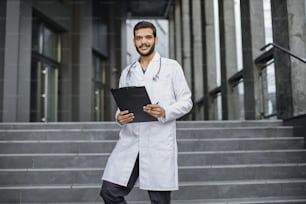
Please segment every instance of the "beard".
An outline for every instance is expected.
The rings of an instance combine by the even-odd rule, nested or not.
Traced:
[[[150,55],[154,52],[155,48],[155,43],[154,43],[148,52],[144,53],[139,50],[139,48],[141,48],[143,46],[150,47],[147,45],[143,44],[138,48],[136,45],[135,47],[137,51],[140,55],[145,57]]]

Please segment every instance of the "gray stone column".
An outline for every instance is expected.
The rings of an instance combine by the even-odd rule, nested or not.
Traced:
[[[206,44],[205,50],[206,54],[206,68],[205,66],[206,77],[203,79],[206,80],[207,86],[207,88],[206,86],[208,92],[216,88],[217,85],[216,80],[216,72],[217,68],[216,57],[216,39],[215,34],[214,13],[214,6],[213,1],[205,1],[205,28],[206,40],[205,38]],[[211,97],[207,94],[205,97],[208,102],[207,101],[207,105],[205,108],[208,112],[208,118],[206,119],[213,120],[217,119],[216,111],[217,107],[217,102]]]
[[[175,56],[175,59],[181,64],[183,63],[182,54],[183,51],[182,46],[182,21],[181,6],[181,2],[180,0],[176,0],[175,2],[174,15],[175,26],[174,30],[175,48],[174,52]]]
[[[226,44],[225,39],[227,34],[225,28],[225,8],[224,2],[223,0],[219,0],[218,3],[219,22],[220,50],[220,56],[221,76],[221,89],[222,103],[221,101],[222,107],[222,119],[227,121],[228,117],[228,108],[227,103],[228,99],[227,78],[227,73],[226,48]]]
[[[69,121],[73,120],[73,116],[72,118],[73,112],[73,92],[72,94],[73,87],[73,83],[72,85],[73,79],[73,74],[72,65],[73,67],[72,58],[72,33],[71,31],[69,32],[63,33],[61,38],[62,50],[62,58],[60,74],[61,76],[61,80],[59,81],[59,85],[61,89],[61,96],[59,102],[60,105],[59,114],[60,121]]]
[[[18,90],[17,113],[17,118],[16,122],[29,122],[30,118],[30,92],[31,86],[30,82],[31,78],[31,56],[32,44],[31,46],[32,38],[32,0],[22,0],[21,3],[20,12],[22,17],[20,19],[20,37],[18,59],[19,57],[18,64],[19,71],[18,76]]]
[[[79,121],[92,121],[93,111],[93,83],[92,79],[93,75],[92,52],[92,43],[93,39],[92,30],[92,2],[93,1],[89,0],[85,3],[81,3],[80,6],[80,22],[79,20],[80,26],[80,33],[79,68]]]
[[[18,47],[19,42],[20,22],[20,7],[21,1],[7,1],[7,5],[6,9],[7,9],[5,33],[5,40],[4,67],[4,71],[3,94],[4,98],[3,103],[3,122],[15,122],[17,119],[17,108],[18,89],[17,91],[18,85],[16,82],[18,81],[18,54],[19,45]]]
[[[243,69],[244,91],[244,97],[245,119],[260,119],[260,90],[258,89],[259,85],[259,74],[256,68],[254,61],[260,54],[260,49],[265,43],[264,25],[263,0],[242,0],[241,3],[241,14],[242,38],[243,60]]]
[[[290,56],[274,48],[274,55],[276,83],[276,106],[278,118],[282,119],[286,118],[291,117],[293,112],[292,95],[291,69]],[[273,41],[278,45],[286,49],[290,50],[289,43],[289,22],[287,6],[287,0],[271,0],[272,23],[273,37]]]
[[[171,59],[175,59],[175,19],[173,15],[170,15],[168,20],[169,24],[169,33],[168,31],[169,35],[169,56]]]
[[[192,54],[193,62],[193,73],[194,93],[194,100],[195,104],[196,104],[202,100],[203,100],[204,87],[203,82],[203,48],[202,35],[201,8],[201,0],[193,0],[192,2],[191,0],[192,6],[192,27],[193,31],[192,46],[193,51],[192,49],[193,56]],[[195,105],[194,110],[195,108],[196,115],[195,119],[198,120],[203,120],[204,118],[204,107],[199,107]]]
[[[190,1],[192,0],[182,0],[182,27],[183,33],[182,31],[183,37],[183,65],[182,65],[184,70],[187,82],[193,94],[192,95],[192,99],[194,102],[194,90],[193,77],[192,62],[191,37],[191,20],[190,9],[191,11],[190,5]],[[194,117],[194,112],[192,112],[192,117]]]
[[[4,1],[0,1],[0,31],[1,29],[0,36],[0,122],[2,121],[3,115],[3,101],[4,97],[3,93],[4,79],[4,66],[5,42],[5,36],[6,18],[6,4],[7,4],[6,0],[2,0]]]
[[[80,7],[78,4],[74,4],[72,10],[72,33],[74,33],[71,37],[71,41],[73,42],[71,46],[72,50],[71,49],[72,59],[72,71],[71,75],[72,83],[71,93],[72,93],[71,107],[72,113],[71,112],[72,121],[79,121],[80,117],[79,109],[80,105],[79,91],[80,87],[79,85],[80,75],[79,63],[80,59],[79,60],[80,46],[79,47],[80,39]]]
[[[288,2],[289,41],[289,47],[291,51],[298,56],[306,59],[306,13],[305,15],[306,4],[305,0],[286,1]],[[301,115],[302,114],[306,114],[306,64],[292,57],[290,58],[291,64],[291,74],[292,90],[293,116]]]
[[[109,74],[110,81],[110,85],[112,88],[117,87],[119,83],[118,80],[121,74],[122,69],[127,65],[122,63],[126,61],[126,56],[122,47],[122,41],[126,41],[125,33],[122,35],[122,31],[126,32],[125,27],[126,27],[125,18],[123,14],[123,10],[125,1],[117,0],[115,1],[111,1],[110,5],[109,20],[109,30],[110,34],[109,39],[109,62],[110,76]],[[114,102],[111,105],[110,111],[111,115],[114,115],[117,106],[112,98],[111,93],[108,98]],[[133,43],[131,42],[124,42],[127,43]],[[115,117],[110,117],[113,118]]]
[[[201,38],[202,40],[201,47],[202,45],[201,49],[202,57],[201,55],[202,65],[202,72],[203,88],[201,105],[203,106],[203,115],[201,116],[203,119],[204,120],[208,120],[209,118],[209,104],[208,95],[209,95],[208,91],[207,72],[207,57],[206,34],[206,30],[205,5],[205,1],[200,1],[200,8],[201,16],[200,14],[201,28]]]
[[[306,92],[305,90],[306,84],[305,80],[306,74],[305,64],[298,60],[279,50],[275,49],[274,55],[276,71],[276,86],[277,108],[278,116],[282,119],[306,113],[306,106],[305,102],[306,98]],[[302,58],[306,57],[306,35],[305,4],[305,0],[296,0],[292,1],[282,0],[279,1],[273,0],[271,2],[272,15],[273,35],[274,43],[290,51],[294,54]]]
[[[31,18],[32,14],[31,5],[31,1],[15,0],[17,1],[7,1],[6,10],[6,21],[4,34],[5,38],[4,47],[3,89],[3,122],[25,122],[29,121],[30,104],[30,90],[31,56]]]
[[[182,33],[184,37],[183,38],[183,62],[183,66],[185,73],[187,81],[190,87],[192,87],[192,69],[191,65],[192,61],[191,56],[191,37],[190,14],[190,6],[189,1],[191,0],[182,0],[182,23],[182,28],[183,32]]]
[[[237,64],[236,40],[235,21],[235,5],[234,0],[230,0],[222,1],[219,0],[220,32],[221,61],[221,81],[222,101],[223,119],[239,119],[239,96],[238,89],[233,89],[227,80],[236,73],[238,69]]]

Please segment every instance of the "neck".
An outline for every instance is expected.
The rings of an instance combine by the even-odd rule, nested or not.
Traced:
[[[150,62],[153,58],[155,54],[155,53],[154,51],[151,55],[147,56],[140,56],[139,61],[141,64],[146,65],[150,63]]]

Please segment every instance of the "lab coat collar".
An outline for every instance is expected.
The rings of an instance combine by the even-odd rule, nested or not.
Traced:
[[[152,73],[157,72],[155,71],[159,68],[155,65],[157,61],[159,63],[161,57],[159,53],[156,50],[155,54],[150,62],[148,66],[148,68],[145,74],[146,75],[148,75],[148,73]],[[138,58],[137,63],[137,71],[138,73],[142,73],[143,75],[143,72]]]
[[[153,61],[159,61],[161,56],[160,55],[157,51],[156,51],[154,56],[152,60]]]
[[[155,54],[152,59],[150,63],[153,61],[160,61],[158,60],[162,57],[160,55],[156,50]],[[137,61],[140,65],[140,56]]]

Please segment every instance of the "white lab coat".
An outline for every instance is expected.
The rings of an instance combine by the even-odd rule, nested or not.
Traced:
[[[119,135],[119,139],[115,147],[108,160],[102,179],[108,181],[124,186],[126,186],[130,177],[136,159],[139,152],[139,185],[140,189],[149,190],[160,190],[165,191],[178,190],[178,176],[177,153],[176,128],[176,120],[189,112],[192,108],[191,93],[184,76],[181,66],[174,60],[166,58],[162,58],[156,52],[144,75],[139,61],[125,68],[122,73],[120,78],[119,87],[132,86],[145,86],[147,90],[152,103],[158,103],[164,108],[166,113],[165,117],[158,118],[157,122],[130,123],[122,126]],[[159,80],[153,80],[153,77],[158,73],[160,62],[161,58],[161,68],[158,76]],[[117,110],[116,117],[119,112]]]

